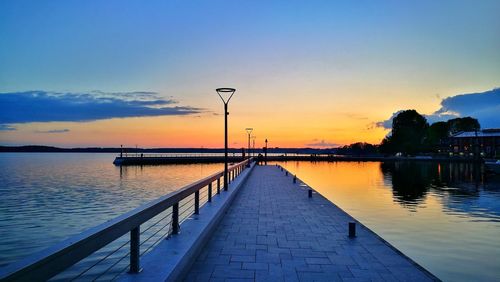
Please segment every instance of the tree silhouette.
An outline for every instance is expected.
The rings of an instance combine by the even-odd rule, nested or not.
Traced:
[[[454,134],[463,131],[476,131],[480,129],[480,125],[477,119],[470,117],[464,117],[462,118],[457,118],[449,120],[447,122],[449,129],[449,133]]]
[[[413,154],[420,151],[424,148],[424,144],[426,137],[428,125],[426,118],[414,110],[406,110],[401,112],[393,119],[391,136],[386,138],[386,140],[382,142],[383,149],[392,152],[401,152],[405,154]]]

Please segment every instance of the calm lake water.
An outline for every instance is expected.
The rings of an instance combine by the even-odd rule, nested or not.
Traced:
[[[447,281],[500,281],[500,176],[486,174],[482,166],[460,163],[412,162],[315,162],[287,162],[281,164],[331,201],[388,241],[397,248],[441,279]]]
[[[223,164],[203,164],[185,165],[116,167],[112,163],[117,154],[67,153],[1,153],[0,159],[0,266],[5,265],[63,240],[70,236],[111,219],[140,205],[223,169]]]
[[[485,174],[482,167],[468,164],[426,163],[401,162],[397,163],[365,162],[288,162],[282,164],[337,205],[363,223],[410,257],[442,279],[448,281],[500,281],[500,177]],[[148,201],[170,192],[223,168],[223,164],[213,164],[119,167],[112,165],[115,154],[86,154],[2,153],[0,159],[0,265],[5,265],[51,245],[132,209]]]

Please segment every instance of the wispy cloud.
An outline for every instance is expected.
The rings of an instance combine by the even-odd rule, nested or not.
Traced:
[[[313,147],[319,147],[323,148],[332,147],[338,147],[339,145],[340,144],[330,142],[323,140],[314,139],[313,141],[312,139],[312,143],[306,144],[306,146]]]
[[[354,113],[346,112],[344,113],[340,113],[340,114],[352,119],[362,120],[366,120],[369,118],[365,116],[358,113]]]
[[[500,127],[500,120],[499,116],[500,110],[500,87],[492,90],[479,93],[461,94],[445,98],[441,102],[441,108],[429,115],[425,115],[429,123],[440,121],[445,121],[453,118],[470,116],[479,120],[482,128],[495,128]],[[390,129],[392,128],[392,119],[402,111],[397,111],[391,115],[391,117],[383,121],[376,122],[374,126]]]
[[[10,125],[6,124],[0,124],[0,131],[9,131],[16,130],[16,128]]]
[[[176,106],[178,102],[172,99],[165,99],[155,92],[124,92],[110,93],[99,91],[94,91],[86,93],[65,93],[41,91],[28,91],[24,92],[18,92],[0,93],[0,130],[13,130],[11,124],[38,122],[83,122],[114,118],[118,118],[194,114],[204,112],[204,109],[187,106]]]
[[[38,130],[34,132],[37,133],[46,133],[50,134],[59,133],[65,133],[71,131],[68,129],[53,129],[55,130],[40,131]]]

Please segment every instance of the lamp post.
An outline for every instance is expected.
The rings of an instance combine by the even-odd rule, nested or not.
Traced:
[[[252,148],[252,157],[255,157],[255,144],[256,136],[252,136],[251,139],[252,137],[252,143],[253,141]]]
[[[265,151],[264,149],[265,157],[265,165],[267,165],[267,155],[268,145],[268,141],[266,137],[265,142]]]
[[[248,149],[247,153],[248,157],[247,157],[249,160],[250,156],[250,142],[251,134],[253,130],[253,128],[247,128],[245,129],[248,135]],[[249,164],[246,165],[249,166]]]
[[[223,102],[224,104],[224,109],[225,135],[225,139],[224,161],[224,177],[223,175],[224,181],[223,179],[224,190],[227,191],[228,189],[228,125],[227,118],[229,113],[228,112],[228,104],[233,95],[236,90],[237,89],[231,88],[217,88],[216,91],[219,96]]]

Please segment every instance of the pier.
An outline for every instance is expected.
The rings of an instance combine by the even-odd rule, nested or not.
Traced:
[[[229,167],[229,183],[227,187],[221,186],[222,171],[214,174],[93,228],[19,262],[0,269],[0,280],[7,281],[56,279],[61,280],[75,279],[79,280],[160,281],[359,281],[435,281],[437,278],[318,193],[314,189],[278,165],[260,166],[253,163],[249,166],[244,161]],[[95,253],[104,253],[90,262],[86,261]],[[123,255],[115,255],[123,251]]]
[[[334,154],[273,154],[267,156],[266,160],[269,162],[296,161],[358,161],[432,161],[465,162],[470,162],[475,161],[471,158],[463,157],[416,156],[412,157],[388,157],[379,155],[373,156],[333,155]],[[131,154],[127,156],[117,156],[113,162],[113,164],[121,166],[136,165],[150,165],[173,164],[209,163],[224,163],[224,156],[215,154],[197,154]],[[240,162],[246,159],[244,156],[235,154],[228,156],[228,161],[233,163]]]
[[[432,281],[434,277],[357,221],[356,238],[348,237],[348,222],[356,222],[353,218],[316,192],[309,198],[310,187],[300,181],[293,182],[294,176],[274,166],[257,166],[254,170],[217,229],[187,273],[186,281],[204,281],[221,279],[240,279],[252,281],[403,281]]]

